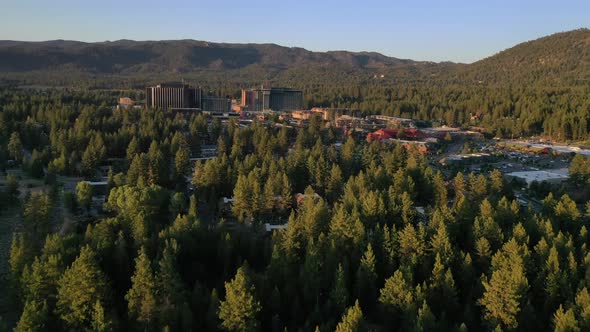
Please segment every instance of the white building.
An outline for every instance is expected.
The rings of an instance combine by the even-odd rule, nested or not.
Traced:
[[[548,170],[526,171],[507,173],[506,176],[514,178],[525,181],[529,185],[534,181],[541,182],[560,183],[568,179],[569,177],[568,169],[564,168],[565,169]]]

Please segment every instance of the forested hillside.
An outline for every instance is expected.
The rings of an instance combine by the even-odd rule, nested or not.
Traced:
[[[479,83],[506,84],[520,85],[525,84],[533,84],[539,86],[565,86],[586,85],[590,84],[590,29],[580,29],[572,31],[560,33],[523,43],[482,60],[461,68],[458,72],[458,78],[462,80],[472,80]]]
[[[225,75],[245,76],[246,81],[277,78],[285,72],[303,70],[311,72],[316,68],[323,68],[332,72],[345,71],[365,76],[373,72],[388,71],[398,67],[418,67],[428,64],[418,62],[387,57],[377,53],[363,52],[356,53],[343,51],[327,52],[313,52],[300,48],[283,47],[273,44],[224,44],[190,40],[166,41],[134,41],[123,40],[113,42],[91,43],[68,41],[24,42],[0,41],[0,72],[9,73],[48,72],[77,75],[82,74],[131,76],[138,75],[183,75],[206,78],[210,75],[218,77]]]
[[[482,60],[469,65],[423,62],[393,58],[372,52],[349,52],[345,51],[313,52],[300,48],[279,46],[274,44],[239,44],[217,43],[189,40],[163,41],[137,41],[123,40],[111,42],[89,43],[61,40],[42,42],[0,41],[0,78],[36,83],[59,82],[66,86],[72,86],[72,79],[78,78],[82,81],[101,79],[109,81],[112,87],[128,86],[130,80],[140,85],[152,80],[181,77],[194,80],[206,85],[222,81],[238,83],[263,82],[289,83],[293,85],[341,83],[344,78],[359,84],[375,83],[374,79],[379,77],[378,84],[410,84],[418,82],[440,85],[453,84],[469,85],[478,84],[507,86],[511,85],[570,86],[587,85],[590,75],[590,29],[580,29],[560,33],[523,43]]]

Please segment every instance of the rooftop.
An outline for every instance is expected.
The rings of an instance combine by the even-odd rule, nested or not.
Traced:
[[[554,180],[564,180],[569,177],[567,169],[557,169],[548,171],[544,170],[534,171],[524,171],[507,173],[506,175],[511,176],[525,180],[529,184],[535,181],[540,182]]]
[[[163,88],[188,88],[188,84],[184,84],[183,82],[165,82],[157,85],[154,87]]]

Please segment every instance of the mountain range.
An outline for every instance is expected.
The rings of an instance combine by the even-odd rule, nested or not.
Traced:
[[[37,73],[39,77],[99,77],[103,76],[164,78],[169,77],[188,77],[206,80],[228,80],[249,82],[264,81],[302,81],[319,83],[343,79],[349,79],[360,82],[375,79],[402,82],[430,81],[475,84],[517,84],[580,85],[590,83],[590,29],[579,29],[552,35],[523,43],[471,64],[437,63],[395,58],[372,52],[355,52],[341,51],[315,52],[296,47],[285,47],[273,44],[232,44],[190,40],[144,41],[123,40],[92,43],[58,40],[40,42],[0,41],[0,78],[26,78],[34,81]]]

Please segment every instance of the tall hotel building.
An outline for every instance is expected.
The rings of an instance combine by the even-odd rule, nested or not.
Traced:
[[[242,90],[242,106],[247,106],[250,111],[264,111],[268,110],[277,111],[288,111],[299,110],[303,108],[303,92],[299,90],[287,88],[274,88],[262,86],[262,87],[258,89]]]
[[[201,103],[202,93],[200,88],[190,88],[188,85],[180,83],[164,83],[156,86],[146,88],[146,104],[148,108],[159,108],[164,110],[175,109],[182,109],[201,108]]]
[[[201,107],[203,111],[214,112],[231,112],[231,99],[223,97],[207,96],[202,97]]]

